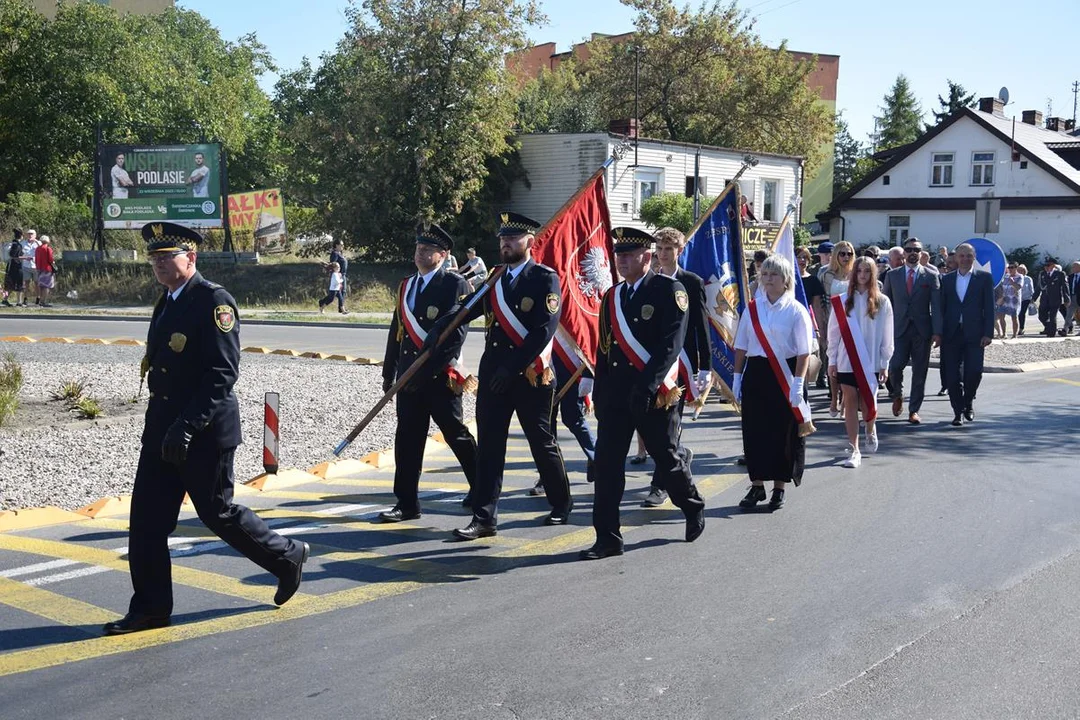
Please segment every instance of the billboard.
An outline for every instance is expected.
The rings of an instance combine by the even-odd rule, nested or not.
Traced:
[[[228,195],[228,215],[230,227],[234,235],[241,233],[253,237],[255,251],[269,254],[286,252],[287,248],[283,198],[279,188],[232,194]]]
[[[198,228],[222,227],[220,146],[216,144],[153,146],[111,144],[99,146],[101,204],[105,229],[137,229],[150,222],[167,221]]]

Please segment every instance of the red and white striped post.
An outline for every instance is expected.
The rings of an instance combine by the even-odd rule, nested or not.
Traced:
[[[274,392],[266,392],[264,402],[263,468],[267,474],[276,474],[278,470],[279,438],[279,417],[278,412],[279,394]]]

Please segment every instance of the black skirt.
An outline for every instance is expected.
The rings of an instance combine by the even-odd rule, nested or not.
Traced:
[[[4,279],[4,289],[10,292],[22,292],[24,288],[23,271],[21,262],[17,260],[9,262]]]
[[[744,454],[751,481],[779,481],[801,483],[805,464],[805,438],[799,437],[796,419],[767,359],[763,357],[746,357],[742,388],[742,414],[741,418]],[[789,358],[788,364],[794,373],[796,358]]]

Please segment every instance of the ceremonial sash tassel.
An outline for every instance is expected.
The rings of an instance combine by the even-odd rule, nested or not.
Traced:
[[[620,303],[616,300],[624,283],[621,283],[609,292],[609,315],[612,319],[612,329],[623,353],[635,368],[642,372],[652,356],[641,344],[634,335],[625,317]],[[672,407],[677,404],[683,393],[683,389],[678,384],[680,362],[678,358],[667,371],[657,393],[655,404],[656,409],[664,409]]]
[[[857,384],[857,388],[865,410],[865,420],[872,422],[877,418],[877,391],[878,387],[877,372],[871,365],[869,352],[861,328],[857,322],[852,322],[846,313],[845,306],[847,295],[835,295],[830,299],[847,355],[852,365]]]
[[[798,437],[805,437],[817,431],[812,421],[809,405],[804,398],[800,398],[798,405],[792,405],[790,401],[790,391],[793,379],[793,375],[786,361],[780,360],[776,355],[761,324],[758,313],[756,300],[751,299],[747,306],[753,329],[788,403],[798,424]]]
[[[407,299],[416,280],[416,275],[403,281],[399,293],[399,300],[398,307],[400,320],[398,334],[399,342],[407,334],[418,350],[422,348],[428,334],[421,326],[408,306]],[[466,392],[474,393],[478,385],[477,379],[469,373],[460,356],[452,359],[443,369],[447,376],[447,386],[456,394],[460,395]]]
[[[503,284],[499,282],[494,284],[494,292],[491,296],[493,310],[506,334],[517,347],[522,347],[528,334],[528,330],[513,311],[504,293]],[[524,374],[530,385],[535,387],[539,384],[545,386],[550,385],[554,380],[554,372],[551,365],[554,338],[552,338],[525,370]]]

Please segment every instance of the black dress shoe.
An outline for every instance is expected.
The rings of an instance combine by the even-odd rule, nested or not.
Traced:
[[[170,616],[156,616],[133,613],[129,613],[120,620],[106,623],[103,628],[104,635],[122,635],[146,630],[166,627],[170,625]]]
[[[631,465],[637,465],[644,464],[647,460],[647,456],[643,455],[635,455],[629,461]]]
[[[480,523],[474,519],[467,527],[460,529],[455,529],[452,534],[459,539],[466,540],[474,540],[486,537],[491,537],[497,535],[497,527],[493,525],[485,525]]]
[[[302,555],[300,560],[296,563],[294,568],[285,576],[279,578],[278,588],[274,597],[274,603],[279,606],[285,604],[296,592],[301,584],[303,567],[309,556],[310,548],[306,542],[301,542],[302,550]]]
[[[544,525],[551,526],[556,526],[568,524],[570,514],[573,508],[573,503],[570,506],[563,510],[554,510],[544,519]]]
[[[694,542],[703,532],[705,524],[705,517],[704,506],[687,514],[686,519],[686,525],[685,538],[686,542]]]
[[[388,511],[381,512],[378,517],[382,522],[389,523],[393,523],[417,519],[421,517],[421,512],[418,510],[403,510],[400,506],[396,506]]]
[[[937,395],[940,396],[945,396],[947,393],[947,389],[943,387],[938,391]]]
[[[622,555],[624,550],[622,545],[609,545],[597,543],[590,548],[579,553],[579,559],[584,560],[596,560],[608,557]]]
[[[785,491],[782,489],[772,489],[771,496],[767,506],[769,510],[773,511],[783,508]]]
[[[645,507],[658,507],[664,503],[668,498],[668,494],[666,491],[656,487],[651,487],[647,496],[640,506]]]
[[[956,414],[950,425],[958,427],[963,425],[963,419],[961,414]]]
[[[964,419],[968,422],[973,422],[975,418],[975,414],[973,408],[969,407],[962,412]]]
[[[742,501],[738,504],[742,508],[751,508],[755,507],[757,503],[766,500],[766,492],[764,487],[754,485],[749,491]]]
[[[537,480],[535,484],[528,492],[529,495],[534,497],[545,496],[546,495],[546,491],[541,480]]]

